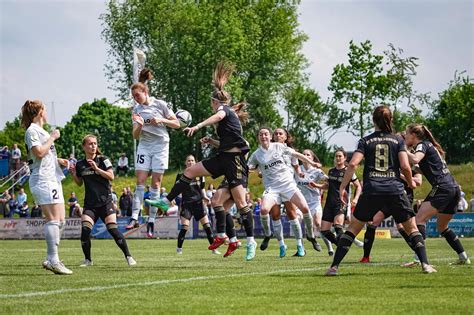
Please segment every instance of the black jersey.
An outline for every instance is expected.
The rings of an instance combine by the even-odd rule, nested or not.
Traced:
[[[433,186],[456,187],[458,185],[449,170],[446,163],[439,153],[435,146],[430,142],[425,140],[417,144],[415,152],[421,152],[425,154],[422,160],[418,163],[421,170],[424,175],[427,179],[429,183]]]
[[[218,109],[218,111],[222,110],[227,115],[217,124],[217,134],[219,138],[220,143],[218,149],[219,152],[225,151],[234,147],[240,148],[243,153],[249,152],[249,148],[247,142],[243,137],[243,133],[241,124],[236,112],[226,105],[221,105]]]
[[[340,169],[334,168],[330,169],[328,173],[328,192],[325,207],[331,207],[340,208],[341,206],[340,193],[339,189],[344,177],[347,167]],[[357,180],[355,173],[351,179],[351,183]],[[346,185],[348,186],[344,189],[349,193],[350,185]]]
[[[182,204],[195,203],[193,202],[201,201],[203,197],[202,193],[202,189],[206,188],[205,187],[205,177],[201,176],[202,177],[197,177],[192,180],[189,186],[186,190],[182,192]],[[177,174],[176,181],[176,182],[181,178],[182,174]]]
[[[377,131],[361,139],[360,138],[356,152],[363,153],[365,160],[363,178],[363,194],[384,194],[391,195],[402,194],[404,190],[403,180],[400,177],[400,163],[398,157],[399,152],[406,151],[406,145],[402,138],[392,134],[380,131]]]
[[[95,172],[86,160],[85,158],[76,163],[76,173],[77,177],[82,178],[85,186],[85,191],[84,208],[92,208],[99,207],[112,202],[112,197],[110,181]],[[100,169],[107,171],[113,167],[111,162],[107,157],[100,155],[95,156],[94,161]]]

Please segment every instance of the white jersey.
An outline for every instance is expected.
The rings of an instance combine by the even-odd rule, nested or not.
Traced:
[[[300,177],[296,174],[295,176],[295,180],[297,183],[298,187],[302,193],[311,209],[321,203],[321,193],[320,189],[314,188],[308,185],[312,181],[318,183],[327,178],[323,171],[316,168],[312,168],[308,170],[303,170],[304,174],[304,178]]]
[[[162,124],[157,125],[151,124],[151,119],[154,117],[169,119],[170,117],[174,115],[173,111],[169,108],[167,103],[165,101],[161,100],[151,97],[149,105],[137,104],[133,109],[133,113],[139,115],[143,118],[144,122],[141,133],[139,141],[141,142],[145,142],[148,144],[156,143],[157,142],[161,143],[165,143],[169,142],[169,135],[166,126]],[[137,124],[135,121],[132,123]]]
[[[295,150],[286,146],[285,144],[277,143],[270,143],[268,150],[263,149],[261,146],[253,153],[249,159],[248,164],[250,168],[256,168],[257,166],[262,174],[263,182],[266,189],[271,188],[275,189],[284,188],[290,185],[295,185],[295,182],[293,178],[293,174],[290,166],[285,163],[285,159],[292,156],[295,152]]]
[[[285,163],[288,165],[293,175],[294,173],[295,175],[295,171],[294,166],[299,164],[298,159],[295,157],[291,155],[285,155],[284,158]],[[288,146],[286,145],[288,144],[284,143],[285,146]]]
[[[30,186],[34,185],[41,182],[54,182],[61,181],[64,177],[63,173],[57,160],[57,155],[54,143],[50,148],[45,156],[40,159],[30,152],[34,146],[40,146],[47,142],[50,137],[49,133],[37,124],[32,123],[27,130],[25,134],[25,140],[29,153],[29,157],[33,162],[30,166],[31,173],[30,176]]]

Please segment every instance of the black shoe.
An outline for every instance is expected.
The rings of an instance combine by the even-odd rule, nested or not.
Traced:
[[[265,236],[263,241],[262,242],[260,246],[260,248],[262,251],[266,250],[269,244],[269,243],[271,236],[269,237]]]
[[[323,249],[321,248],[320,244],[315,240],[317,239],[313,238],[307,237],[307,240],[311,242],[313,246],[314,250],[315,250],[319,252]]]
[[[334,254],[334,252],[332,251],[328,251],[328,255],[331,256],[335,255]]]

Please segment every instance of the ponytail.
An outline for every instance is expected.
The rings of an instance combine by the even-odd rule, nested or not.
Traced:
[[[445,157],[445,152],[440,145],[433,136],[429,129],[424,125],[420,124],[411,124],[407,126],[407,130],[410,134],[414,134],[418,139],[423,140],[427,140],[431,142],[435,147],[443,158]]]
[[[213,78],[212,83],[214,90],[212,94],[212,98],[222,103],[229,104],[231,97],[229,93],[224,90],[224,88],[235,68],[236,67],[232,64],[221,61],[217,65],[213,73]]]
[[[245,111],[247,104],[243,102],[232,105],[232,109],[234,110],[238,117],[242,125],[244,125],[248,122],[249,116],[248,112]]]
[[[387,106],[383,105],[379,105],[381,106],[376,107],[373,113],[373,121],[376,126],[382,131],[389,133],[393,133],[393,129],[392,114],[390,110]]]
[[[145,68],[140,71],[138,82],[145,84],[148,80],[149,81],[153,79],[153,74],[151,70],[147,68]]]
[[[26,129],[30,126],[34,118],[44,109],[44,105],[41,101],[37,100],[27,100],[23,106],[22,105],[21,114],[21,126]]]

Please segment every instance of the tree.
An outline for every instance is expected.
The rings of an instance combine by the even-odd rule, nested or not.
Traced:
[[[335,134],[337,129],[341,127],[344,121],[343,113],[339,110],[337,106],[329,101],[326,102],[322,101],[318,93],[310,88],[299,85],[288,90],[285,96],[286,103],[284,107],[287,112],[287,128],[295,138],[295,147],[301,151],[307,148],[314,150],[323,164],[329,164],[332,160],[331,149],[328,143]]]
[[[388,94],[387,79],[383,73],[383,56],[372,54],[372,45],[370,41],[366,41],[357,46],[351,39],[349,47],[350,51],[348,55],[349,58],[348,65],[340,64],[336,65],[333,71],[331,80],[328,89],[333,92],[333,98],[336,103],[343,104],[348,104],[352,106],[350,110],[345,110],[344,113],[347,127],[347,131],[362,138],[372,127],[371,115],[374,107],[380,104]]]
[[[12,145],[16,143],[21,151],[22,157],[26,157],[26,146],[24,138],[25,136],[25,129],[21,125],[21,121],[19,115],[11,122],[7,121],[4,128],[0,133],[0,148],[4,146],[4,145],[8,145],[11,151]]]
[[[131,114],[128,109],[121,108],[108,104],[105,98],[81,105],[77,112],[65,126],[61,130],[61,137],[55,142],[59,157],[68,157],[72,150],[72,146],[76,148],[77,157],[83,157],[82,142],[83,137],[88,134],[95,134],[98,138],[98,145],[103,154],[109,157],[113,162],[117,160],[121,152],[125,152],[128,157],[133,157],[133,146],[132,131]]]
[[[270,0],[254,1],[175,1],[157,0],[143,1],[133,0],[117,1],[113,0],[108,3],[108,10],[102,17],[104,27],[102,35],[109,46],[109,61],[106,66],[108,78],[122,97],[128,96],[132,72],[130,59],[133,47],[140,47],[147,53],[147,65],[154,71],[155,79],[149,84],[153,95],[161,95],[172,104],[174,110],[181,108],[188,110],[192,115],[195,123],[210,115],[211,74],[218,61],[227,60],[236,64],[237,70],[226,88],[233,96],[235,102],[243,100],[249,104],[250,121],[245,130],[248,139],[255,147],[255,132],[260,125],[275,126],[281,125],[282,120],[275,107],[276,102],[281,96],[285,86],[300,81],[303,77],[302,70],[307,63],[301,52],[302,43],[306,40],[306,36],[297,29],[297,4],[293,1],[280,1],[276,3]],[[199,135],[193,139],[187,139],[180,133],[171,134],[170,161],[183,160],[183,152],[202,155],[198,141]],[[206,131],[199,131],[202,136]]]
[[[439,94],[439,99],[432,103],[432,113],[428,121],[429,127],[435,138],[439,141],[446,153],[446,158],[449,163],[463,163],[473,161],[474,151],[474,80],[462,73],[456,73],[454,80],[450,81],[448,89]]]

